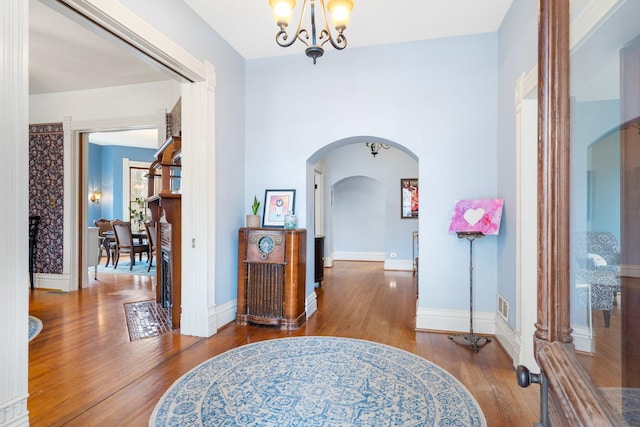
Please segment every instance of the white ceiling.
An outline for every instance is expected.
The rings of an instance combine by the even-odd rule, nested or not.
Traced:
[[[156,149],[158,148],[158,129],[132,129],[132,130],[101,132],[94,132],[89,134],[89,142],[94,144],[106,146],[122,146],[143,148]]]
[[[170,78],[159,70],[66,17],[37,0],[29,0],[30,14],[30,94],[37,94],[87,89],[165,80]],[[513,0],[355,0],[350,24],[345,33],[349,48],[497,31]],[[248,59],[280,55],[303,54],[304,48],[299,42],[289,48],[283,48],[275,44],[276,26],[268,0],[184,0],[198,14],[244,57]],[[300,0],[296,9],[301,10],[302,0]]]
[[[345,32],[347,39],[348,47],[360,47],[497,31],[513,0],[354,0],[354,7],[349,25]],[[303,55],[304,47],[299,42],[288,48],[282,48],[275,43],[275,35],[278,30],[268,0],[183,0],[245,58],[249,59],[298,53]],[[299,14],[303,1],[299,0],[290,27],[294,32],[297,21],[295,13]]]
[[[29,94],[38,94],[81,90],[158,81],[169,80],[167,75],[126,51],[47,6],[36,0],[29,0]]]

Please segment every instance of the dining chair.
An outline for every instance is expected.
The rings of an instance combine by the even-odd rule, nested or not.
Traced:
[[[41,216],[29,216],[29,268],[30,282],[31,290],[34,290],[34,269],[37,252],[37,237],[40,221],[41,223]]]
[[[115,250],[116,243],[109,238],[105,236],[105,233],[113,231],[113,228],[111,224],[111,220],[102,218],[93,221],[94,226],[98,228],[98,235],[100,251],[100,259],[102,256],[102,249],[104,249],[106,253],[107,257],[105,267],[109,265],[109,263],[112,258],[112,254],[114,254]]]
[[[115,256],[114,269],[117,267],[121,253],[130,254],[130,269],[131,271],[134,264],[135,266],[135,254],[140,254],[145,253],[149,255],[149,244],[134,241],[131,227],[131,223],[119,220],[115,220],[111,222],[116,242],[115,249]]]
[[[148,253],[149,257],[148,268],[148,272],[150,271],[154,257],[156,253],[156,248],[157,230],[156,223],[152,221],[149,221],[144,223],[147,235],[147,239],[149,251]]]

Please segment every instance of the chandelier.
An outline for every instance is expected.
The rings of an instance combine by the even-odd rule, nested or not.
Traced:
[[[367,142],[366,145],[370,149],[374,159],[376,155],[379,154],[379,150],[383,148],[385,149],[389,149],[390,145],[374,142]]]
[[[304,0],[297,28],[294,35],[287,34],[286,29],[292,17],[292,12],[296,5],[296,0],[269,0],[269,4],[273,9],[275,18],[280,30],[276,35],[276,42],[283,47],[289,47],[298,39],[307,46],[305,50],[306,55],[312,58],[315,65],[317,58],[322,56],[324,52],[323,46],[329,41],[336,50],[341,50],[346,47],[347,41],[343,33],[349,21],[349,14],[353,7],[353,0],[328,0],[327,7],[331,16],[331,20],[338,33],[335,39],[331,33],[323,0]],[[318,32],[316,25],[316,3],[320,8],[324,27]],[[310,9],[311,33],[302,26],[308,4]]]

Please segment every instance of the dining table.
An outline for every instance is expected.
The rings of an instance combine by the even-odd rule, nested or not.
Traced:
[[[112,255],[110,249],[110,245],[113,240],[115,243],[115,235],[113,231],[103,231],[102,246],[106,250],[107,257],[105,267],[109,265],[110,261],[112,261]],[[147,236],[146,231],[132,231],[132,239],[138,239],[139,243],[143,243],[144,240]],[[142,259],[142,253],[140,253],[139,256],[140,262]]]

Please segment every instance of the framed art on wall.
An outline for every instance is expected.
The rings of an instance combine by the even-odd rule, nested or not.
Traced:
[[[265,191],[265,196],[263,218],[263,227],[284,227],[285,217],[289,212],[295,213],[294,207],[295,197],[295,190],[291,189],[285,190],[275,190],[269,189]]]
[[[401,219],[414,218],[418,218],[419,211],[418,188],[418,178],[411,178],[407,179],[401,179]]]

